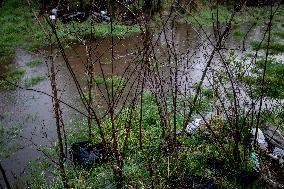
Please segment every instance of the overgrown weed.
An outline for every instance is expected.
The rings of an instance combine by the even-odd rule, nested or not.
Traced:
[[[38,66],[44,63],[42,62],[44,61],[37,59],[33,60],[32,60],[26,63],[27,66],[31,68],[37,67]]]
[[[23,68],[19,68],[17,67],[13,64],[8,64],[10,65],[5,66],[5,79],[11,82],[17,83],[23,75],[24,75],[25,71]],[[0,79],[0,88],[5,89],[3,90],[8,90],[15,89],[15,86],[13,86],[9,83],[4,80]]]

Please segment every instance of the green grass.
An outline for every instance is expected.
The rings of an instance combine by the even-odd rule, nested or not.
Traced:
[[[24,86],[27,88],[31,87],[37,84],[42,81],[48,79],[44,76],[40,76],[36,75],[38,76],[32,76],[32,77],[25,80],[24,82]]]
[[[0,150],[1,148],[0,155],[0,162],[2,158],[7,158],[15,151],[16,145],[16,140],[21,129],[21,125],[19,124],[13,124],[11,127],[5,126],[0,122]]]
[[[125,188],[147,188],[150,184],[149,163],[153,170],[155,188],[166,188],[167,184],[169,180],[167,176],[169,169],[171,177],[176,178],[179,183],[184,176],[195,175],[211,178],[216,181],[219,188],[239,188],[233,183],[236,181],[231,181],[225,177],[234,171],[229,162],[226,154],[220,153],[217,146],[209,141],[199,132],[193,133],[190,137],[186,136],[179,136],[177,139],[182,146],[176,155],[164,152],[168,146],[164,144],[162,126],[159,120],[159,110],[155,103],[155,98],[152,93],[148,92],[144,94],[142,129],[143,152],[139,150],[139,141],[137,132],[139,123],[140,112],[136,111],[134,120],[132,124],[128,142],[128,146],[125,150],[125,156],[123,174],[124,176]],[[111,159],[108,163],[96,164],[89,168],[71,165],[66,165],[66,170],[69,183],[71,188],[115,188],[114,177],[111,167],[115,161]],[[29,183],[36,188],[62,188],[62,184],[60,180],[60,175],[57,168],[46,166],[44,161],[35,162],[31,172],[33,175]],[[67,140],[70,147],[71,143],[87,140],[87,119],[75,118],[69,122]],[[122,150],[124,144],[125,130],[125,124],[129,118],[128,117],[130,107],[126,107],[122,111],[116,118],[115,125],[119,149]],[[218,139],[223,140],[225,135],[224,132],[230,132],[230,128],[222,132],[218,132],[223,122],[216,119],[208,122],[216,132]],[[110,117],[106,116],[102,121],[105,136],[108,141],[111,141],[112,132],[112,125],[110,121]],[[210,156],[221,162],[222,166],[221,170],[210,171],[208,160]],[[100,142],[100,137],[97,125],[93,124],[94,135],[92,139],[94,143]],[[52,184],[45,179],[45,173],[51,169],[55,176]],[[249,158],[241,167],[240,170],[246,170],[250,171],[253,163]],[[229,136],[227,143],[223,143],[225,148],[230,152],[232,142]],[[180,116],[181,121],[178,124],[179,129],[182,124],[182,116]],[[218,182],[221,177],[223,182]],[[140,109],[138,104],[137,110]]]
[[[5,66],[5,74],[4,76],[6,80],[13,83],[17,83],[20,78],[24,75],[25,71],[23,68],[18,68],[13,64],[9,64],[11,65]],[[3,80],[0,79],[0,89],[9,90],[16,88],[12,85]]]
[[[284,53],[284,44],[280,43],[282,42],[277,42],[274,40],[273,39],[270,43],[269,48],[270,53],[274,54],[283,53]],[[262,50],[267,48],[267,42],[265,42],[260,45],[260,42],[255,40],[251,41],[250,45],[252,46],[253,50],[258,50],[262,49]]]
[[[276,60],[274,59],[269,59],[267,63],[267,67],[266,74],[264,82],[264,95],[268,97],[280,99],[284,99],[284,64],[280,62],[276,62]],[[254,87],[254,95],[259,96],[261,93],[261,88],[260,84],[262,80],[262,74],[264,66],[265,60],[264,59],[257,61],[257,63],[255,69],[253,70],[256,75],[258,76],[254,77],[249,76],[245,78],[245,82],[250,85]]]
[[[124,25],[117,23],[115,25],[114,23],[112,34],[111,32],[111,28],[110,24],[98,24],[98,26],[96,28],[96,36],[99,37],[105,37],[109,35],[112,36],[127,36],[134,33],[138,33],[141,32],[140,29],[141,28],[137,25],[130,26]]]
[[[284,44],[282,39],[284,39],[284,29],[282,25],[283,24],[284,14],[284,5],[280,5],[280,7],[277,12],[275,16],[273,21],[273,25],[271,35],[272,33],[269,48],[269,53],[274,54],[284,53]],[[261,45],[259,40],[252,40],[250,43],[250,44],[253,49],[254,50],[258,50],[260,49],[265,50],[267,47],[267,37],[266,37]]]
[[[270,12],[270,6],[266,6],[260,7],[256,6],[252,6],[250,7],[244,7],[241,11],[237,13],[236,17],[234,18],[234,22],[235,24],[248,23],[254,23],[258,25],[262,25],[267,21],[269,20]],[[284,17],[283,18],[284,9],[284,5],[280,5],[275,15],[273,20],[273,24],[281,24]],[[278,6],[274,6],[274,11],[275,9]]]
[[[237,38],[243,38],[246,34],[247,33],[240,29],[236,29],[234,30],[233,31],[233,36],[235,36]]]
[[[284,30],[280,30],[280,28],[278,31],[274,31],[273,34],[278,37],[282,39],[284,39]]]
[[[1,24],[0,30],[1,34],[0,41],[0,46],[13,48],[15,46],[20,46],[32,51],[41,47],[46,43],[44,43],[45,39],[44,34],[38,25],[33,18],[33,13],[26,4],[22,1],[10,0],[12,1],[7,1],[1,9],[0,14],[0,26]]]
[[[60,22],[58,22],[58,34],[60,38],[65,40],[68,41],[77,41],[78,37],[82,39],[86,39],[95,38],[93,37],[101,38],[113,36],[126,36],[130,35],[134,33],[138,33],[140,32],[140,28],[136,25],[131,26],[125,25],[119,23],[115,23],[113,24],[113,28],[111,30],[111,25],[108,23],[93,23],[92,19],[87,19],[86,21],[79,23],[81,22],[71,22],[66,26]]]
[[[109,77],[104,80],[102,76],[100,76],[96,77],[94,81],[97,85],[101,85],[105,83],[106,83],[109,88],[110,92],[112,92],[111,87],[113,82],[114,92],[115,93],[121,93],[125,84],[126,81],[120,76],[116,75],[112,77]]]
[[[103,77],[102,76],[99,76],[95,77],[94,81],[97,85],[101,85],[105,83]]]
[[[192,15],[182,15],[181,23],[182,22],[186,21],[185,22],[194,24],[195,25],[199,24],[208,26],[212,25],[212,23],[217,21],[217,17],[220,23],[225,23],[229,18],[230,14],[230,10],[227,8],[223,6],[219,6],[218,11],[215,9],[212,10],[208,7],[205,6],[193,12]],[[217,16],[218,14],[218,18]]]
[[[37,60],[32,60],[26,63],[27,66],[31,68],[37,67],[39,65],[43,64],[43,61],[41,60],[35,59]]]
[[[15,51],[7,46],[6,46],[2,44],[0,44],[0,65],[8,64],[8,63],[12,62],[12,58],[15,54]]]
[[[179,22],[184,23],[190,23],[194,25],[196,25],[200,24],[204,26],[211,26],[212,24],[217,22],[217,8],[212,9],[208,6],[206,1],[206,3],[205,4],[197,8],[197,10],[193,10],[192,13],[188,14],[181,14],[180,17]],[[233,24],[254,23],[258,25],[263,25],[264,22],[268,20],[269,16],[270,9],[268,5],[263,7],[246,7],[236,14],[233,20]],[[228,21],[230,17],[233,12],[233,8],[222,6],[224,5],[219,5],[218,8],[218,19],[219,23],[224,24]],[[273,23],[276,24],[280,24],[283,22],[284,16],[284,5],[280,5],[280,7],[277,11],[274,18]]]

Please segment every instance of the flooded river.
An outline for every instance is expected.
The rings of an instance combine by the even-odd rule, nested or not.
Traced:
[[[29,91],[20,89],[9,91],[0,91],[0,118],[1,124],[8,128],[18,124],[21,128],[17,142],[17,147],[10,157],[2,161],[3,166],[6,171],[9,178],[13,180],[13,175],[19,178],[27,172],[26,165],[29,161],[42,157],[42,154],[36,150],[35,144],[40,145],[50,145],[54,140],[56,135],[55,130],[55,121],[52,109],[52,102],[50,97],[33,91]],[[170,77],[171,73],[167,67],[167,62],[172,60],[171,53],[168,47],[169,43],[176,51],[174,54],[178,55],[179,88],[183,89],[192,87],[192,85],[200,80],[202,71],[208,59],[213,47],[206,38],[204,32],[200,29],[186,25],[182,25],[174,28],[167,28],[161,34],[156,33],[152,40],[155,45],[155,56],[152,60],[154,60],[160,64],[162,68],[165,67],[164,77]],[[112,43],[112,38],[96,41],[91,45],[94,50],[92,60],[99,59],[95,65],[95,76],[102,75],[102,69],[105,75],[121,75],[128,66],[130,70],[135,70],[137,63],[137,57],[143,47],[143,42],[140,35],[131,35],[133,36],[122,38],[115,38],[113,42],[116,44],[113,50],[113,58],[111,49]],[[57,81],[60,97],[63,101],[69,104],[83,112],[86,112],[80,101],[76,87],[69,73],[61,56],[55,57],[55,64],[58,71],[57,76]],[[48,76],[47,68],[44,63],[34,68],[27,67],[26,63],[34,59],[40,59],[44,62],[46,57],[50,52],[44,50],[35,54],[28,53],[21,49],[17,49],[15,57],[15,64],[19,67],[24,68],[26,71],[22,81],[35,75],[41,75]],[[86,70],[84,66],[86,62],[86,51],[84,46],[74,45],[70,48],[66,49],[66,53],[72,67],[79,81],[83,84],[86,79]],[[63,105],[62,106],[63,118],[70,128],[73,124],[68,124],[70,120],[82,116],[77,112]],[[51,94],[51,90],[49,78],[37,84],[32,88]],[[238,48],[242,49],[242,41],[234,38],[229,38],[227,42],[231,48]],[[253,30],[253,33],[249,33],[249,37],[253,37],[256,35],[261,35],[261,28]],[[209,28],[206,32],[210,39],[214,40],[213,33]],[[107,102],[100,96],[100,101],[95,105],[102,106]],[[98,95],[100,91],[95,91]]]

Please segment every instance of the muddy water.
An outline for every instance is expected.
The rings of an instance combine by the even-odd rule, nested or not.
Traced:
[[[51,98],[45,95],[35,92],[17,89],[13,91],[0,91],[0,118],[1,124],[6,127],[10,127],[16,124],[20,124],[22,129],[18,141],[18,147],[9,158],[1,161],[10,179],[12,179],[14,174],[20,178],[25,174],[27,162],[41,157],[43,155],[36,150],[34,143],[38,145],[47,145],[54,141],[55,135],[55,122],[52,110],[52,105]],[[165,79],[171,76],[171,70],[166,65],[175,64],[172,55],[177,55],[176,64],[178,65],[179,81],[179,85],[181,89],[193,87],[191,86],[200,80],[202,71],[209,57],[212,47],[206,37],[202,30],[186,26],[179,26],[171,29],[167,29],[163,32],[154,34],[152,42],[155,46],[155,56],[150,59],[160,65],[164,70],[163,74]],[[134,59],[139,53],[143,44],[141,37],[135,35],[121,39],[107,39],[96,41],[91,45],[93,52],[92,61],[98,60],[95,65],[95,75],[102,75],[102,69],[105,75],[121,75],[128,66],[135,71],[136,62]],[[57,56],[55,60],[56,67],[58,71],[57,76],[57,82],[62,100],[83,112],[86,112],[79,100],[77,90],[61,56]],[[25,68],[26,73],[22,81],[34,75],[47,75],[47,68],[45,64],[40,65],[35,68],[30,68],[25,65],[29,60],[40,58],[44,61],[46,56],[50,53],[47,50],[37,54],[31,54],[19,49],[16,54],[15,61],[18,66]],[[83,84],[86,77],[84,63],[86,63],[86,50],[84,46],[74,45],[73,48],[66,49],[66,53],[72,67],[79,81]],[[75,117],[82,116],[77,112],[63,105],[63,119],[67,121]],[[50,83],[48,79],[34,86],[33,88],[51,94]],[[242,45],[241,40],[229,39],[228,46],[232,47],[238,47]],[[96,106],[102,106],[107,102],[102,96]],[[210,39],[213,39],[211,30],[205,30]],[[112,52],[111,47],[112,43],[116,44]],[[171,52],[170,49],[175,49],[175,52]],[[95,93],[99,94],[98,89]],[[156,86],[148,86],[150,88]]]
[[[37,147],[41,146],[49,145],[54,142],[56,134],[55,129],[55,121],[52,109],[52,102],[50,97],[36,92],[18,89],[11,91],[0,91],[0,97],[1,101],[0,108],[0,123],[5,127],[9,128],[15,125],[20,125],[21,129],[16,147],[10,157],[1,161],[2,164],[10,180],[15,181],[15,175],[19,179],[26,174],[26,164],[30,161],[42,157],[41,153],[37,151]],[[123,39],[114,39],[113,43],[117,43],[113,50],[114,57],[112,61],[110,47],[112,43],[111,39],[100,40],[91,45],[94,51],[93,59],[99,59],[96,64],[95,69],[95,75],[102,75],[102,71],[107,76],[112,74],[116,75],[120,75],[131,62],[134,53],[141,44],[140,38],[136,36]],[[76,108],[82,112],[86,112],[80,101],[76,87],[66,67],[62,57],[55,54],[59,52],[54,51],[54,57],[55,63],[57,70],[57,81],[60,97],[63,101]],[[25,75],[19,83],[22,84],[24,80],[36,75],[48,76],[47,67],[44,63],[34,68],[30,68],[25,64],[31,60],[40,59],[45,63],[46,57],[50,52],[46,50],[36,54],[30,54],[20,49],[18,49],[14,60],[18,67],[26,69]],[[84,46],[76,46],[73,48],[66,49],[66,53],[77,78],[81,84],[85,83],[86,74],[84,64],[87,61],[85,56],[86,52]],[[77,117],[82,117],[81,114],[63,105],[62,104],[63,119],[67,122],[72,118]],[[32,88],[51,94],[51,89],[49,79],[46,79]],[[106,103],[102,97],[99,103],[104,104]],[[0,178],[0,183],[3,184],[2,174]]]

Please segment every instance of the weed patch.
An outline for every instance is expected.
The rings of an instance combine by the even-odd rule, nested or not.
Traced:
[[[284,30],[277,30],[279,31],[274,31],[273,33],[274,35],[283,39],[284,39]]]
[[[243,38],[246,34],[246,32],[245,32],[240,29],[235,29],[233,32],[233,36],[235,36],[237,38]]]
[[[31,87],[37,84],[42,81],[48,79],[44,76],[32,76],[32,77],[24,81],[24,86],[27,88]]]
[[[14,64],[9,64],[11,65],[5,66],[5,72],[4,76],[6,80],[13,83],[17,83],[20,78],[22,77],[25,72],[25,70],[21,68],[17,68]],[[4,80],[1,80],[0,78],[0,88],[6,90],[10,90],[16,88]]]
[[[184,23],[190,23],[195,25],[199,25],[200,24],[206,26],[210,26],[214,22],[216,23],[217,21],[222,24],[225,24],[228,20],[233,12],[233,10],[228,7],[223,6],[219,4],[218,8],[213,8],[211,9],[208,5],[204,5],[199,8],[188,15],[189,14],[182,14],[181,13],[179,22]],[[259,25],[269,18],[269,7],[245,7],[245,8],[238,12],[235,16],[233,20],[234,25],[235,24],[250,23],[254,23]],[[277,23],[281,23],[283,19],[284,8],[283,4],[282,6],[281,4],[275,15],[273,22],[279,24]],[[218,18],[217,15],[217,11],[218,13]]]
[[[125,188],[137,188],[149,186],[152,183],[156,188],[164,188],[169,185],[173,188],[179,187],[181,182],[187,182],[187,178],[192,176],[200,178],[208,178],[214,182],[214,179],[222,177],[224,181],[215,183],[218,187],[225,188],[238,188],[235,186],[229,187],[227,183],[233,183],[223,175],[235,173],[231,166],[232,162],[228,161],[228,154],[222,154],[216,145],[211,142],[202,132],[198,132],[194,133],[190,136],[178,136],[177,140],[181,147],[178,152],[178,162],[177,160],[165,138],[163,138],[163,129],[159,120],[159,110],[155,102],[155,98],[152,93],[148,92],[144,94],[142,126],[142,132],[143,152],[139,150],[139,140],[137,136],[137,132],[139,125],[140,112],[137,111],[129,134],[128,145],[124,148],[125,128],[125,124],[128,119],[128,114],[129,108],[123,109],[116,119],[116,124],[118,140],[118,147],[121,151],[123,148],[125,157],[123,171]],[[80,183],[80,188],[115,188],[115,184],[113,172],[111,168],[112,161],[110,158],[110,162],[105,164],[94,164],[91,169],[72,165],[66,166],[66,170],[70,187],[75,188],[79,187],[77,183]],[[75,142],[87,140],[87,120],[74,119],[70,124],[72,125],[68,131],[67,140],[70,145]],[[209,122],[220,141],[228,141],[222,144],[230,152],[233,143],[229,137],[224,140],[224,132],[230,132],[229,128],[224,131],[222,126],[227,123],[214,119]],[[32,171],[35,173],[33,186],[45,186],[48,188],[61,188],[62,184],[60,180],[60,175],[58,171],[53,171],[55,178],[53,184],[48,184],[45,179],[39,171]],[[103,120],[104,129],[104,133],[107,140],[111,139],[112,131],[112,126],[110,117],[106,116]],[[249,159],[237,170],[242,171],[246,170],[251,171],[253,162]],[[94,135],[92,139],[94,143],[100,142],[100,137],[97,125],[93,124]],[[37,162],[33,168],[39,167],[45,171],[43,163]],[[155,179],[151,182],[150,174],[154,175]],[[218,169],[216,162],[220,162],[220,166]],[[208,93],[203,89],[204,95]],[[183,121],[179,122],[179,128]],[[169,176],[167,170],[171,171]],[[167,150],[167,154],[162,150]],[[213,164],[210,159],[214,160]]]
[[[267,63],[266,74],[264,82],[264,95],[268,97],[284,99],[284,64],[277,62],[273,59],[271,59],[267,61]],[[259,85],[262,81],[262,74],[264,66],[265,61],[264,59],[257,61],[256,67],[253,71],[257,76],[254,77],[250,76],[245,77],[245,82],[250,85],[254,87],[254,92],[257,97],[261,94],[261,86]]]
[[[192,14],[193,15],[184,15],[180,16],[184,18],[181,19],[181,22],[185,22],[195,24],[193,25],[197,25],[199,24],[207,26],[212,25],[212,23],[217,21],[217,20],[221,23],[225,23],[228,19],[230,15],[230,10],[227,8],[223,6],[219,6],[218,9],[212,9],[212,10],[208,7],[203,7],[199,10],[194,11]]]
[[[126,82],[121,76],[118,76],[116,75],[112,77],[109,77],[104,80],[104,78],[100,76],[96,77],[94,81],[97,85],[101,85],[105,83],[111,91],[110,91],[112,94],[112,90],[111,88],[113,84],[113,90],[114,88],[113,92],[116,93],[121,93],[123,89]]]
[[[39,65],[43,64],[42,60],[32,60],[28,62],[27,61],[26,65],[31,68],[37,67]]]
[[[9,127],[4,127],[2,123],[0,121],[0,149],[1,147],[0,155],[0,159],[9,157],[9,155],[13,153],[16,147],[15,142],[16,144],[16,140],[21,129],[21,125],[19,124],[15,124],[8,128]]]
[[[269,47],[270,53],[274,54],[283,53],[284,53],[284,44],[273,41],[271,41]],[[252,46],[253,50],[255,50],[266,49],[267,47],[267,43],[265,42],[260,45],[260,43],[261,42],[253,40],[255,41],[251,41],[250,45]]]

